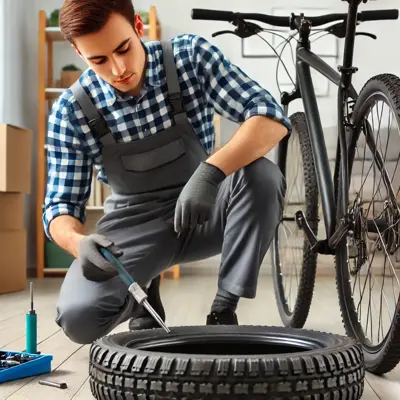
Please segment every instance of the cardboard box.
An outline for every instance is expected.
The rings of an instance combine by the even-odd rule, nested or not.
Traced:
[[[16,231],[0,231],[0,294],[15,292],[24,290],[26,288],[27,280],[27,238],[26,229]]]
[[[24,199],[25,195],[22,193],[0,192],[0,231],[17,230],[21,230],[25,228],[24,221]]]
[[[32,131],[27,129],[7,124],[0,124],[0,192],[19,192],[29,194],[31,190],[31,172],[32,150]]]

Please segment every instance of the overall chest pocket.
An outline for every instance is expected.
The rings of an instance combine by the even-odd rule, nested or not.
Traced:
[[[103,154],[103,159],[106,165],[106,171],[110,185],[116,193],[127,194],[140,194],[182,186],[186,183],[195,170],[199,163],[192,150],[186,146],[181,136],[156,147],[138,150],[134,143],[129,143],[122,153],[113,149],[107,149]]]
[[[148,172],[165,166],[185,156],[186,152],[184,144],[181,138],[154,149],[136,154],[124,155],[121,156],[121,161],[123,168],[127,171],[139,173]]]

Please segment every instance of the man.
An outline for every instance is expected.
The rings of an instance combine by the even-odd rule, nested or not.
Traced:
[[[129,0],[110,1],[98,0],[65,0],[59,16],[62,32],[89,67],[74,86],[64,92],[53,106],[49,121],[48,144],[48,183],[43,220],[47,236],[75,257],[63,283],[57,307],[57,322],[71,339],[78,343],[88,343],[108,333],[122,322],[129,320],[130,330],[159,327],[146,310],[139,308],[114,269],[99,252],[100,245],[116,255],[140,285],[147,289],[150,303],[165,321],[165,313],[159,294],[159,273],[173,265],[221,254],[222,258],[216,294],[206,324],[238,324],[236,309],[240,297],[255,298],[259,268],[275,232],[279,220],[286,186],[279,169],[264,156],[289,132],[290,123],[270,94],[229,61],[216,47],[197,35],[179,35],[165,42],[142,42],[143,24]],[[98,223],[96,234],[84,236],[85,205],[89,196],[93,165],[99,168],[99,179],[111,187],[112,193],[104,204],[105,213]],[[214,133],[212,124],[214,111],[241,124],[238,130],[223,148],[213,153]]]

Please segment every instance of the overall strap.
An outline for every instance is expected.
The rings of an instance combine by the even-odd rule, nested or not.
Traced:
[[[181,92],[179,84],[177,70],[174,58],[172,43],[167,41],[161,41],[163,55],[164,65],[167,80],[168,90],[168,97],[169,103],[172,108],[172,112],[176,121],[180,120],[182,121],[186,119]]]
[[[99,112],[82,86],[78,79],[71,87],[71,90],[76,100],[80,106],[82,110],[88,121],[88,124],[94,137],[100,139],[103,143],[108,142],[112,139],[112,142],[115,142],[113,138],[110,130],[107,123]]]

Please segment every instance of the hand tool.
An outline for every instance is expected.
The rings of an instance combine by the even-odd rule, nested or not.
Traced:
[[[30,310],[26,316],[26,352],[32,354],[37,353],[37,315],[34,309],[33,298],[33,281],[30,284],[30,296],[31,306]]]
[[[140,286],[131,276],[127,271],[119,260],[109,251],[101,246],[100,250],[104,257],[118,270],[121,280],[128,285],[128,289],[138,303],[143,305],[162,328],[168,333],[170,333],[170,329],[166,325],[158,314],[149,303],[147,299],[147,295]]]
[[[0,368],[8,368],[20,365],[21,363],[17,361],[13,360],[0,360]]]
[[[51,381],[49,381],[39,380],[38,383],[42,385],[49,386],[61,389],[66,389],[68,387],[66,383],[59,383]]]
[[[8,360],[17,361],[20,363],[24,363],[29,361],[34,360],[35,357],[33,356],[28,355],[24,354],[24,355],[19,354],[15,354],[13,355],[8,356],[4,359]],[[1,356],[0,354],[0,358],[1,360]]]

